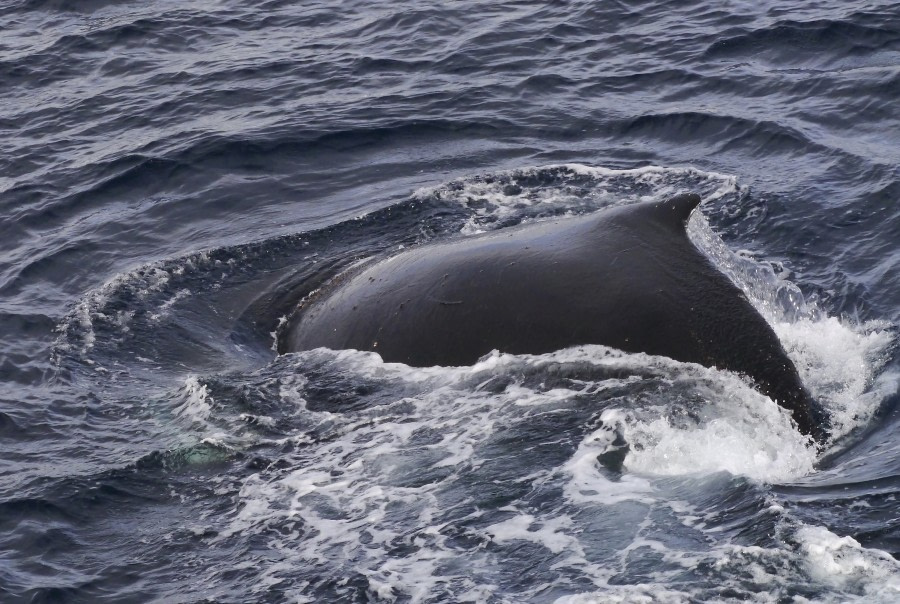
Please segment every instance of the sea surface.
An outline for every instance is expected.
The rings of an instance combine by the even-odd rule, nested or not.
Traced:
[[[7,0],[0,2],[0,602],[488,602],[493,603],[900,602],[900,351],[900,6],[895,2],[656,1],[418,2]],[[324,349],[278,356],[279,329],[300,299],[354,262],[428,243],[685,192],[698,191],[705,200],[688,224],[692,239],[746,294],[775,329],[811,391],[831,415],[835,435],[820,451],[793,427],[787,414],[739,375],[651,356],[586,345],[537,356],[491,353],[471,367],[415,368],[383,362],[375,353]]]

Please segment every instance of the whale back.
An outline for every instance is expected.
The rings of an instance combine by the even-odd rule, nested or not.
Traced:
[[[280,343],[280,353],[320,347],[377,351],[386,362],[401,362],[414,366],[467,366],[494,349],[515,354],[541,354],[581,344],[601,344],[629,352],[641,352],[738,372],[751,378],[762,392],[789,409],[803,432],[821,437],[822,418],[773,330],[740,290],[693,245],[686,233],[687,219],[700,202],[698,195],[684,194],[663,201],[620,206],[582,217],[559,219],[458,240],[423,245],[340,276],[299,307]]]

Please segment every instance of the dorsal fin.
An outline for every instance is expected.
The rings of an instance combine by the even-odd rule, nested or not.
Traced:
[[[683,193],[657,203],[653,204],[653,213],[655,218],[661,222],[673,228],[683,229],[691,213],[701,203],[701,197],[694,193]]]

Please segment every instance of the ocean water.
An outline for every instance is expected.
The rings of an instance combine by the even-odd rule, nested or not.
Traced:
[[[340,3],[7,0],[0,7],[0,602],[900,602],[900,467],[897,326],[900,321],[900,7],[894,2],[660,2]],[[420,244],[670,195],[693,190],[705,199],[689,223],[690,237],[747,295],[776,330],[807,385],[832,416],[835,437],[820,451],[792,427],[788,415],[736,374],[590,345],[537,356],[492,353],[470,367],[410,368],[366,352],[318,350],[277,356],[279,327],[300,299],[351,263]]]

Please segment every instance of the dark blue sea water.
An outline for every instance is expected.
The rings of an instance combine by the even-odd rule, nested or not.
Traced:
[[[6,0],[0,4],[0,600],[7,602],[900,602],[900,467],[897,326],[900,319],[900,6],[895,2],[446,2],[344,3]],[[807,385],[832,416],[835,438],[820,452],[793,428],[787,415],[735,374],[592,345],[540,356],[489,355],[473,367],[414,369],[356,351],[273,352],[279,324],[301,298],[354,261],[411,246],[690,190],[705,197],[690,235],[743,289],[777,331]]]

